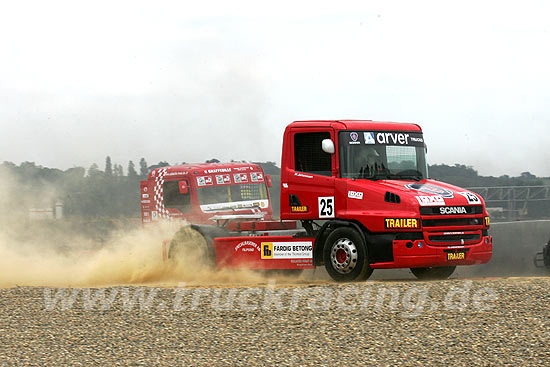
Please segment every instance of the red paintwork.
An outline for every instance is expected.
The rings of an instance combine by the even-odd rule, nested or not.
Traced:
[[[281,219],[288,222],[272,222],[244,221],[227,223],[226,228],[235,231],[258,231],[285,228],[294,220],[319,220],[319,197],[334,197],[334,219],[353,222],[363,226],[371,233],[376,234],[415,231],[422,231],[424,239],[413,241],[393,240],[393,261],[372,263],[371,268],[402,268],[481,264],[489,261],[492,254],[492,239],[482,232],[489,228],[485,220],[488,215],[482,198],[461,188],[433,180],[414,181],[406,180],[354,180],[340,177],[339,166],[339,131],[384,131],[421,133],[421,128],[417,124],[377,122],[366,120],[340,120],[320,121],[299,121],[289,124],[284,131],[281,166]],[[313,268],[311,259],[300,261],[285,259],[262,259],[261,243],[278,242],[296,242],[311,241],[313,246],[314,238],[295,238],[287,236],[243,236],[239,237],[215,238],[213,243],[217,265],[221,267],[246,267],[256,269],[284,269]],[[294,134],[305,132],[328,132],[336,148],[332,156],[332,177],[297,172],[294,165]],[[435,194],[422,192],[405,186],[412,184],[432,185],[449,193],[441,206],[450,207],[469,207],[473,205],[466,196],[473,195],[482,207],[481,213],[468,215],[420,215],[421,199],[433,199]],[[175,179],[204,175],[212,165],[202,165],[171,167],[169,172],[186,171],[171,177]],[[451,220],[464,218],[480,220],[478,225],[453,224],[421,228],[423,220]],[[476,235],[476,241],[433,243],[430,237],[439,235],[454,236],[450,232],[458,232],[462,235]],[[414,219],[420,228],[385,229],[386,218]],[[307,211],[291,212],[289,194],[299,195],[301,206],[307,207]],[[446,261],[448,251],[466,251],[465,259],[456,261]],[[185,218],[193,222],[204,222],[208,219],[199,211]],[[401,202],[397,204],[384,201],[387,191],[399,195]],[[150,189],[155,179],[154,170],[147,181],[142,182],[142,195],[146,186]],[[261,167],[251,164],[243,164],[239,167],[250,167],[251,171],[261,172]],[[190,192],[194,192],[197,182],[190,178]],[[267,220],[271,215],[271,206],[264,209]],[[362,193],[361,198],[353,197],[350,191]],[[170,211],[170,217],[182,216]],[[230,165],[219,165],[225,169]]]
[[[460,248],[451,250],[458,252],[462,249],[467,249],[466,255],[464,260],[452,261],[447,261],[445,250],[449,250],[447,246],[443,247],[436,247],[428,245],[424,242],[422,248],[417,247],[420,241],[414,241],[413,248],[406,248],[407,241],[393,241],[394,257],[394,262],[388,262],[371,264],[371,268],[403,268],[426,267],[441,266],[470,265],[487,263],[491,259],[492,253],[492,241],[491,237],[484,237],[480,242],[472,245],[460,246],[455,246]],[[488,244],[484,243],[487,238]]]
[[[374,263],[370,265],[373,269],[426,267],[483,264],[488,262],[492,255],[492,237],[483,237],[480,241],[473,244],[446,246],[431,246],[424,240],[414,241],[411,249],[406,246],[410,241],[399,240],[393,241],[394,261]],[[244,268],[255,269],[309,269],[314,267],[310,261],[301,261],[297,263],[291,260],[275,259],[261,259],[261,242],[270,242],[283,241],[287,242],[310,241],[314,242],[315,238],[295,238],[288,236],[255,236],[253,237],[239,237],[215,238],[213,244],[216,254],[216,263],[218,267]],[[448,261],[446,251],[458,252],[467,251],[464,260]],[[234,250],[238,245],[249,241],[257,246],[245,245],[238,250]],[[241,248],[250,248],[250,251],[242,251]],[[419,247],[419,242],[422,242],[422,248]],[[342,263],[346,258],[338,260]]]
[[[224,228],[230,231],[262,231],[285,230],[289,230],[296,229],[297,225],[296,221],[232,221],[225,225]]]
[[[256,209],[241,209],[237,211],[223,210],[205,213],[200,209],[197,193],[199,178],[205,177],[210,179],[209,184],[203,186],[216,186],[236,184],[233,175],[240,174],[246,176],[247,181],[242,183],[261,183],[265,185],[267,181],[261,165],[246,163],[203,163],[201,164],[188,164],[158,168],[150,172],[147,180],[142,181],[140,186],[142,222],[147,223],[155,221],[161,218],[183,219],[191,223],[202,224],[214,224],[209,218],[215,215],[228,214],[246,214],[262,212],[266,221],[272,219],[272,209],[267,188],[266,188],[268,203],[267,207]],[[177,209],[164,207],[162,192],[158,193],[163,181],[182,181],[187,180],[192,209],[189,213],[183,213]],[[216,175],[229,175],[229,182],[218,184],[216,180]],[[256,181],[252,182],[251,174],[255,174]]]
[[[338,133],[343,130],[351,130],[421,132],[420,125],[414,124],[383,122],[376,122],[368,120],[341,120],[337,121],[298,121],[287,126],[284,132],[281,177],[281,218],[289,220],[319,219],[318,197],[334,197],[335,211],[334,218],[359,222],[372,233],[395,232],[406,232],[408,229],[385,229],[384,218],[417,218],[421,224],[421,219],[435,219],[440,218],[451,219],[465,217],[458,215],[432,216],[420,216],[419,203],[415,197],[429,195],[404,186],[408,184],[416,183],[416,181],[395,180],[381,180],[377,181],[340,178],[339,167]],[[304,175],[294,169],[293,134],[305,132],[328,132],[336,147],[335,154],[332,154],[332,177],[309,174]],[[417,247],[403,252],[401,247],[394,242],[394,263],[372,264],[373,267],[386,267],[391,268],[448,265],[447,261],[441,261],[444,257],[447,246],[425,246],[421,251]],[[471,248],[466,260],[456,263],[460,265],[488,262],[491,256],[492,247],[481,244],[464,243],[466,248]],[[424,180],[418,183],[435,185],[453,192],[453,197],[445,199],[445,206],[469,206],[467,199],[458,192],[468,192],[458,187],[433,180]],[[308,213],[290,213],[289,194],[297,194],[300,198],[301,204],[308,207]],[[422,228],[425,238],[438,232],[465,231],[463,226],[439,226],[432,228]],[[482,198],[478,196],[484,212],[473,217],[480,218],[481,224],[477,226],[468,226],[468,230],[475,230],[481,233],[481,229],[488,229],[482,219],[488,215]],[[384,196],[387,191],[397,194],[402,198],[399,205],[385,202]],[[363,193],[363,199],[348,198],[348,191],[358,191]],[[484,247],[483,251],[473,251],[480,246]],[[462,245],[457,242],[448,245]]]

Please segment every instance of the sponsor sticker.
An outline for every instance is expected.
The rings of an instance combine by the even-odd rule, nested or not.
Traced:
[[[376,144],[375,137],[373,132],[364,132],[364,136],[365,144],[369,144],[371,145]]]
[[[341,136],[342,140],[348,144],[352,145],[355,144],[359,144],[374,145],[406,146],[424,146],[423,134],[420,132],[380,131],[348,131],[346,134]]]
[[[359,199],[363,199],[363,192],[353,191],[348,191],[348,198]]]
[[[250,172],[251,181],[254,182],[263,182],[264,178],[263,179],[263,174],[259,172],[252,172],[251,174]]]
[[[386,229],[416,229],[420,228],[420,222],[418,219],[412,218],[385,218],[384,220]]]
[[[300,241],[298,242],[261,242],[261,259],[312,259],[313,242],[309,241]]]
[[[178,171],[174,172],[170,172],[165,174],[165,176],[178,176],[187,175],[188,173],[188,171]]]
[[[425,193],[435,195],[439,195],[443,197],[444,198],[452,198],[454,197],[454,193],[450,190],[434,185],[430,184],[426,184],[414,183],[413,184],[409,184],[405,185],[405,187],[412,190],[416,190]]]
[[[148,199],[149,198],[149,194],[142,194],[142,198],[144,199]]]
[[[260,251],[260,245],[257,244],[251,241],[243,241],[236,245],[234,249],[236,253],[239,249],[241,252],[249,252]]]
[[[245,173],[236,173],[238,174],[234,174],[234,182],[237,183],[243,183],[248,182],[248,175]]]
[[[220,168],[216,169],[209,169],[204,171],[204,173],[218,173],[227,172],[231,172],[231,168]]]
[[[465,197],[467,200],[469,204],[481,204],[481,201],[479,197],[475,194],[471,192],[461,192],[457,193]]]
[[[350,132],[350,139],[349,144],[360,144],[359,138],[359,134],[356,132]]]
[[[312,179],[313,177],[312,175],[308,175],[301,173],[295,172],[294,175],[299,177],[308,178]]]
[[[465,260],[465,252],[456,252],[454,253],[447,253],[447,261]]]
[[[225,174],[223,175],[216,175],[216,183],[219,184],[228,184],[232,181],[230,181],[230,176],[229,174]]]
[[[202,177],[197,177],[197,184],[198,186],[202,186],[213,185],[213,181],[211,176],[200,176]]]
[[[463,214],[467,214],[467,211],[465,207],[441,207],[439,208],[440,214],[444,215]]]
[[[409,145],[410,134],[406,133],[382,132],[376,134],[376,140],[379,144],[392,145]]]
[[[235,210],[256,209],[257,207],[266,208],[269,204],[269,200],[265,199],[263,200],[248,200],[237,202],[230,202],[220,203],[206,204],[200,205],[200,209],[204,212],[224,210],[230,209]]]
[[[309,207],[301,205],[303,206],[291,206],[291,213],[303,213],[308,212],[308,208]]]
[[[252,171],[253,169],[254,168],[250,166],[247,166],[243,167],[235,167],[234,166],[233,171]]]
[[[141,200],[141,203],[144,204],[150,204],[150,200]]]
[[[434,195],[432,196],[415,196],[415,197],[421,206],[435,206],[446,205],[445,201],[443,197],[439,195]]]

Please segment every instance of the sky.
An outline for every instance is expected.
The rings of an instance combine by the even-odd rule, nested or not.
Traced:
[[[424,130],[429,164],[466,164],[484,175],[518,175],[526,170],[538,176],[550,177],[550,21],[550,3],[543,1],[250,1],[0,1],[0,161],[30,161],[43,166],[64,169],[96,163],[103,168],[106,155],[126,168],[128,161],[145,157],[148,163],[202,162],[208,159],[280,162],[283,129],[291,121],[314,119],[362,119],[419,123]]]

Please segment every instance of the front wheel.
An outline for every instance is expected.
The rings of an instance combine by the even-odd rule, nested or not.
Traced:
[[[457,266],[447,266],[443,267],[434,267],[414,268],[410,268],[411,271],[418,279],[423,280],[447,279],[455,270]]]
[[[185,266],[201,264],[212,268],[215,264],[215,253],[211,244],[212,240],[208,237],[193,229],[189,226],[181,228],[178,232],[177,231],[169,244],[168,259],[181,265],[187,265]]]
[[[361,236],[356,230],[348,227],[341,227],[334,230],[328,237],[323,249],[323,257],[326,269],[329,275],[336,281],[340,282],[365,280],[372,274],[373,270],[369,265],[368,261],[366,245]]]

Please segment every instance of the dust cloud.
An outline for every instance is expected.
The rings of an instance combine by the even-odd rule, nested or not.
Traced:
[[[182,283],[189,285],[245,284],[266,282],[266,278],[261,273],[244,270],[217,270],[205,263],[203,254],[188,255],[176,261],[164,261],[162,254],[162,240],[170,240],[185,223],[175,222],[156,223],[143,227],[138,219],[89,218],[67,217],[57,220],[50,218],[30,219],[29,208],[45,208],[53,206],[56,196],[56,188],[41,183],[39,190],[27,190],[20,181],[5,172],[0,172],[0,256],[0,287],[29,286],[74,287],[94,287],[129,284],[136,284],[176,286]]]
[[[113,233],[107,241],[99,243],[73,233],[59,235],[53,239],[33,237],[30,242],[6,233],[0,233],[0,287],[29,286],[74,287],[95,287],[132,284],[171,286],[177,286],[184,282],[186,286],[263,283],[267,280],[262,273],[242,269],[225,269],[217,270],[207,264],[198,252],[175,261],[162,259],[162,241],[171,239],[175,232],[181,228],[182,223],[167,222],[152,226],[120,230]],[[51,223],[33,224],[37,233],[37,227],[49,227]]]

